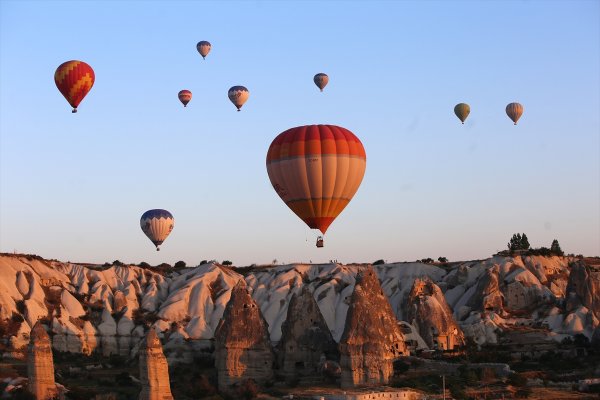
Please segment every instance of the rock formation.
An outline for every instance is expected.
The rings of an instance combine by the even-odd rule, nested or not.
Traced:
[[[287,313],[287,318],[282,327],[282,337],[279,343],[279,361],[283,374],[288,378],[318,375],[320,366],[324,364],[323,356],[327,359],[338,359],[337,345],[309,288],[305,285],[299,294],[294,294],[290,301]]]
[[[244,281],[240,281],[235,286],[232,291],[230,300],[227,305],[222,318],[215,332],[215,356],[219,390],[225,392],[231,391],[233,386],[243,384],[247,379],[252,379],[259,384],[263,384],[272,379],[273,375],[273,354],[270,344],[268,326],[257,305],[248,292]]]
[[[351,298],[343,334],[340,343],[341,387],[346,388],[364,385],[374,385],[387,384],[393,373],[393,361],[396,357],[407,354],[406,346],[403,336],[387,298],[383,292],[377,276],[372,267],[369,267],[358,274],[354,291]]]
[[[140,351],[139,366],[140,364],[140,377],[142,388],[138,400],[174,400],[171,392],[167,361],[163,353],[161,342],[154,329],[150,329]]]
[[[54,399],[58,394],[54,378],[54,369],[53,358],[50,339],[44,327],[41,322],[37,322],[31,332],[30,337],[30,343],[28,347],[28,358],[27,362],[28,376],[28,389],[34,395],[37,400],[47,400]]]
[[[571,269],[566,290],[567,307],[567,311],[571,312],[582,306],[586,307],[589,310],[598,318],[600,318],[600,272],[594,272],[587,266],[583,262],[579,261],[571,264]]]
[[[428,278],[421,279],[417,278],[414,282],[406,304],[406,310],[404,314],[409,322],[417,328],[418,332],[430,348],[438,348],[444,350],[450,350],[458,346],[464,345],[464,335],[461,329],[457,324],[453,317],[452,311],[447,303],[444,295],[439,287]]]
[[[473,309],[483,311],[488,310],[498,312],[498,313],[503,311],[503,305],[504,297],[500,288],[499,279],[499,269],[496,264],[486,271],[482,279],[479,280],[475,292],[477,295],[472,297],[467,305]]]

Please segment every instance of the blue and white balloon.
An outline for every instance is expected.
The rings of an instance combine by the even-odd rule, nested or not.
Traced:
[[[169,211],[162,209],[153,209],[145,212],[140,219],[140,225],[142,230],[146,235],[154,244],[156,248],[159,252],[159,247],[169,235],[173,229],[174,225],[174,220],[173,216]]]

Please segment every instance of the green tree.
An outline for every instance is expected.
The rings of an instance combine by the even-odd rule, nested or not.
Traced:
[[[380,260],[376,260],[375,263],[374,261],[372,265],[378,265],[385,264],[385,261],[382,259],[378,259]]]
[[[517,233],[518,234],[513,234],[513,235],[508,244],[508,248],[510,251],[523,250],[527,250],[531,247],[530,246],[528,239],[525,233],[521,234]]]
[[[445,257],[438,257],[438,261],[441,263],[447,263],[448,261],[449,260]]]
[[[550,251],[554,254],[559,256],[563,256],[564,254],[558,242],[558,240],[554,239],[551,245]]]
[[[186,263],[183,261],[179,261],[175,263],[174,268],[184,268],[186,267]]]
[[[524,250],[528,250],[530,247],[530,245],[527,237],[525,233],[522,234],[521,243],[521,249]]]
[[[222,265],[227,266],[233,265],[232,264],[232,262],[228,260],[224,260],[222,263]]]

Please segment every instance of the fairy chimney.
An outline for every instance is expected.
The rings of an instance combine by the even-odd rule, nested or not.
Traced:
[[[252,379],[259,385],[265,383],[273,378],[273,354],[270,344],[268,326],[257,305],[248,292],[244,281],[239,281],[233,289],[230,300],[227,305],[222,318],[215,332],[215,360],[218,376],[218,382],[219,390],[225,392],[231,391],[237,385],[241,385],[247,380]]]
[[[171,392],[168,368],[168,364],[163,352],[160,340],[154,329],[150,329],[140,350],[140,359],[139,361],[142,390],[139,396],[138,400],[174,400]]]
[[[341,388],[350,388],[358,386],[374,386],[388,383],[393,374],[393,360],[400,356],[408,354],[404,338],[388,300],[381,287],[377,276],[373,268],[369,266],[358,274],[354,291],[351,298],[344,329],[340,342]]]
[[[27,365],[28,373],[28,389],[34,395],[37,400],[47,400],[55,398],[58,394],[54,378],[54,369],[53,358],[50,339],[42,323],[38,321],[32,330],[30,336],[30,342],[28,348],[28,361]]]
[[[319,375],[319,370],[323,363],[322,357],[337,360],[339,356],[336,344],[309,287],[304,286],[299,294],[294,294],[290,301],[286,319],[282,326],[282,335],[279,345],[279,361],[283,374],[288,378]]]

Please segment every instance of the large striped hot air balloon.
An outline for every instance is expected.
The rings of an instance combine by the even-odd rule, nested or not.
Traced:
[[[316,85],[320,90],[322,92],[325,87],[328,83],[329,79],[328,77],[329,76],[324,73],[319,73],[314,76],[313,80]]]
[[[183,104],[185,108],[189,102],[192,98],[192,92],[188,90],[182,90],[178,93],[178,97],[182,104]]]
[[[156,246],[156,250],[159,251],[159,247],[169,235],[173,229],[174,225],[174,219],[172,215],[169,211],[161,209],[153,209],[145,212],[140,219],[140,225],[142,230],[146,235],[154,244]]]
[[[207,41],[201,41],[197,43],[197,50],[203,58],[204,60],[206,56],[207,56],[211,49],[211,43]]]
[[[464,103],[458,103],[454,108],[454,112],[459,119],[461,120],[462,124],[464,124],[464,122],[470,113],[470,107],[468,104]]]
[[[366,167],[366,153],[360,140],[350,131],[341,127],[330,125],[310,125],[289,129],[280,134],[274,139],[269,148],[266,161],[268,175],[274,189],[288,207],[312,229],[319,229],[324,235],[330,225],[348,204],[360,186]]]
[[[236,107],[238,112],[247,100],[249,96],[249,92],[247,88],[243,86],[232,86],[228,92],[228,96],[230,100]]]
[[[54,78],[56,86],[73,108],[72,112],[75,114],[80,103],[91,89],[95,81],[95,75],[93,69],[86,63],[81,61],[73,60],[65,62],[58,67],[55,73]]]
[[[519,120],[522,115],[524,110],[522,105],[516,102],[515,102],[508,104],[506,107],[506,113],[509,117],[514,123],[514,125],[517,125],[517,121]]]

